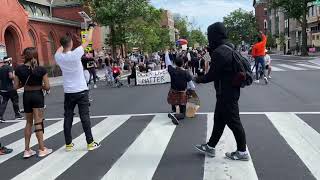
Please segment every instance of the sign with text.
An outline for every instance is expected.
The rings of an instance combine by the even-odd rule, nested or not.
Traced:
[[[88,31],[81,31],[81,36],[82,44],[85,43],[88,36]],[[94,50],[92,48],[93,42],[90,42],[88,46],[85,50],[87,52]]]
[[[137,72],[136,75],[137,85],[144,85],[161,84],[171,82],[170,76],[167,70],[168,69],[163,69],[165,70],[151,71],[147,73],[145,73]]]

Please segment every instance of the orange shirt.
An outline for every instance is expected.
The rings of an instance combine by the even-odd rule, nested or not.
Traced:
[[[252,51],[252,56],[254,57],[265,56],[265,52],[267,40],[267,38],[263,33],[262,35],[262,41],[255,44],[254,45]]]

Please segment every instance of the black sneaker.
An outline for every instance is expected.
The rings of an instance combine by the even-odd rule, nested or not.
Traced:
[[[0,150],[0,155],[10,154],[13,150],[5,147],[1,147]]]
[[[21,114],[17,114],[15,117],[16,120],[20,120],[24,118]]]
[[[210,148],[207,144],[202,144],[200,145],[195,145],[195,148],[202,153],[203,153],[211,157],[215,157],[215,150],[214,148]]]
[[[168,116],[172,121],[173,124],[178,125],[179,125],[179,120],[175,117],[174,113],[169,113]]]

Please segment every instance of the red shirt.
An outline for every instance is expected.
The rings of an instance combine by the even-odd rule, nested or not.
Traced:
[[[121,70],[120,67],[113,67],[112,70],[113,74],[120,74]]]

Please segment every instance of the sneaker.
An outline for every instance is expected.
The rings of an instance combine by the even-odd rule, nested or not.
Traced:
[[[268,79],[271,79],[273,77],[269,76],[268,75]]]
[[[40,157],[44,157],[52,153],[54,151],[52,149],[44,148],[43,152],[42,150],[39,150],[38,155]]]
[[[259,80],[256,80],[253,82],[258,83],[259,83]]]
[[[172,121],[173,124],[178,125],[179,125],[179,120],[175,117],[174,113],[169,113],[168,116]]]
[[[264,76],[265,84],[268,84],[268,79],[269,78],[265,77]]]
[[[3,117],[0,117],[0,123],[4,123],[5,121]]]
[[[101,144],[94,141],[92,143],[87,145],[88,152],[89,151],[91,151],[96,149],[100,147],[101,145]]]
[[[195,145],[195,148],[199,151],[206,154],[207,155],[211,157],[215,157],[215,148],[211,148],[206,144],[202,144],[200,145]]]
[[[95,83],[93,87],[95,90],[97,87],[97,85]]]
[[[242,155],[241,155],[239,151],[234,151],[236,152],[230,152],[232,153],[229,152],[224,155],[229,159],[234,160],[245,161],[249,161],[249,159],[250,159],[248,154],[247,153]]]
[[[68,152],[72,151],[74,147],[74,143],[72,143],[67,145],[66,146],[66,151]]]
[[[20,120],[24,118],[21,114],[17,114],[15,117],[15,120]]]
[[[35,155],[37,153],[31,149],[29,150],[25,150],[24,153],[23,158],[26,158],[24,159],[29,158]]]
[[[7,147],[4,147],[0,148],[0,155],[10,154],[13,150],[14,149],[5,148]]]

